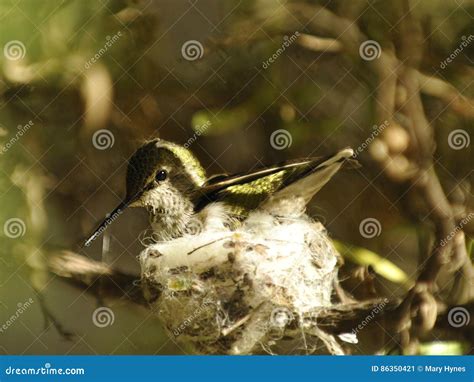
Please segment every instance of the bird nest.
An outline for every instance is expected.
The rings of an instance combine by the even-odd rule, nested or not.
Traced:
[[[330,335],[322,331],[316,324],[319,313],[325,308],[331,306],[334,286],[337,281],[338,260],[339,256],[322,225],[306,217],[297,219],[285,219],[258,212],[252,214],[238,230],[211,229],[168,242],[152,244],[141,253],[142,284],[146,298],[167,329],[170,335],[192,352],[203,354],[250,354],[269,353],[273,354],[342,353],[337,341]]]

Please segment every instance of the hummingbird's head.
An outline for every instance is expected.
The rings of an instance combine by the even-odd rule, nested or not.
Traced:
[[[155,139],[144,144],[133,154],[128,163],[126,178],[126,195],[123,201],[114,210],[98,227],[90,238],[86,241],[85,246],[87,246],[100,235],[111,222],[127,207],[143,207],[147,209],[151,217],[164,216],[171,220],[187,212],[192,205],[191,198],[194,192],[206,182],[205,172],[199,162],[189,150],[182,146],[159,139]]]
[[[126,196],[124,202],[130,207],[145,207],[151,212],[156,211],[163,213],[171,213],[176,203],[180,200],[188,198],[196,189],[203,185],[206,179],[204,170],[198,161],[189,150],[176,144],[159,139],[155,139],[141,146],[129,160],[126,177]]]

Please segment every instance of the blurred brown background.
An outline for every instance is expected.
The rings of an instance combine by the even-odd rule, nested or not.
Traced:
[[[139,272],[136,257],[143,247],[139,238],[148,225],[145,212],[138,210],[127,210],[108,231],[108,249],[98,240],[88,250],[78,248],[84,236],[122,199],[127,159],[143,141],[155,136],[188,145],[210,174],[242,171],[292,158],[324,155],[346,146],[354,147],[362,168],[338,174],[318,195],[308,213],[323,222],[346,256],[346,275],[371,264],[377,296],[404,296],[417,277],[436,240],[440,221],[429,192],[424,192],[419,169],[433,167],[449,210],[450,222],[465,232],[463,258],[454,271],[441,276],[435,294],[440,306],[465,305],[472,301],[471,245],[474,228],[472,194],[474,93],[474,3],[470,1],[298,1],[197,1],[123,0],[31,2],[3,1],[0,5],[0,142],[2,146],[0,180],[0,324],[11,322],[0,333],[0,352],[18,354],[159,354],[183,352],[160,328],[158,320],[140,308],[132,309],[125,303],[113,302],[114,323],[104,328],[95,326],[90,316],[103,301],[45,272],[44,259],[52,250],[71,249],[129,272]],[[415,352],[472,353],[472,342],[460,331],[453,334],[442,331],[425,335]],[[67,342],[56,330],[44,326],[41,297],[46,308],[74,337]],[[345,287],[357,297],[365,297],[364,283],[353,283]],[[364,219],[373,219],[375,234],[362,231]],[[31,297],[34,302],[17,311]]]

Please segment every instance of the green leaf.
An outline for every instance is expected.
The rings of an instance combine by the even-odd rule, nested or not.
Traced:
[[[388,260],[382,257],[376,253],[364,248],[346,244],[335,240],[333,240],[337,250],[340,252],[343,257],[357,264],[368,266],[371,265],[375,272],[390,281],[401,284],[409,284],[411,280],[405,272],[397,266]]]
[[[206,110],[201,110],[193,115],[191,122],[193,129],[203,135],[217,135],[227,133],[232,130],[236,130],[246,126],[249,120],[249,113],[243,108],[233,108],[235,109],[218,111]]]
[[[467,344],[462,342],[454,341],[448,341],[444,342],[438,341],[434,341],[436,342],[424,343],[420,344],[418,350],[420,355],[464,355],[467,349]]]

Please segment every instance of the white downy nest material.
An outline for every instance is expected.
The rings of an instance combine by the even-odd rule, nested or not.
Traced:
[[[162,243],[152,244],[141,253],[142,284],[146,298],[171,335],[191,352],[203,354],[255,354],[266,353],[277,354],[342,353],[334,338],[320,330],[314,323],[317,319],[318,311],[331,305],[334,284],[337,280],[338,255],[323,226],[307,217],[291,220],[256,212],[252,214],[237,231],[208,229],[198,234]],[[313,318],[309,321],[303,319],[309,315]]]

